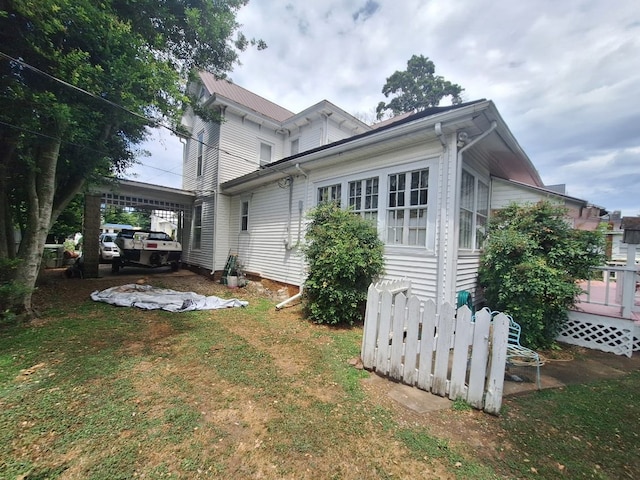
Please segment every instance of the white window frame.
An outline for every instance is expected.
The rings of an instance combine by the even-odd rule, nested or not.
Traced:
[[[196,177],[201,177],[203,173],[204,157],[204,129],[197,134],[197,156],[196,173]]]
[[[290,155],[295,155],[299,153],[300,153],[299,144],[300,146],[300,137],[293,139],[290,142]]]
[[[483,244],[489,213],[490,196],[489,183],[489,179],[482,176],[470,169],[464,168],[462,171],[462,177],[460,181],[461,188],[458,194],[460,196],[459,221],[459,230],[458,249],[471,252],[480,252],[483,248]],[[465,198],[462,190],[466,188],[470,188],[471,194]],[[465,182],[465,178],[471,181],[471,184]],[[484,192],[484,198],[482,198],[482,192]]]
[[[344,205],[342,197],[342,193],[343,191],[341,182],[331,184],[317,187],[317,195],[316,200],[317,204],[325,203],[330,202],[337,202],[340,206]]]
[[[380,179],[378,175],[366,178],[347,181],[347,190],[348,206],[353,212],[358,214],[364,218],[377,222],[378,221],[380,197]]]
[[[240,206],[240,233],[249,233],[249,223],[250,201],[247,199],[242,199]]]
[[[387,167],[362,171],[338,177],[333,177],[314,182],[316,206],[319,202],[318,192],[320,188],[341,184],[340,204],[346,208],[349,204],[349,182],[360,181],[375,177],[379,178],[378,189],[378,213],[376,221],[379,236],[385,243],[386,254],[429,255],[435,254],[435,239],[437,215],[437,202],[438,190],[437,186],[438,170],[438,157],[415,158],[414,157]],[[427,168],[429,172],[427,196],[427,207],[426,217],[427,221],[426,242],[425,246],[394,244],[386,243],[387,227],[388,183],[389,175],[418,170]]]
[[[273,162],[274,148],[274,144],[260,139],[258,149],[258,161],[260,166],[266,166]],[[263,152],[263,146],[269,148],[270,155],[268,159],[263,158],[262,154]]]
[[[203,213],[203,204],[198,204],[194,205],[193,218],[193,229],[192,242],[191,242],[193,250],[200,250],[202,247],[202,235]]]
[[[386,217],[387,226],[385,240],[385,244],[397,246],[426,247],[427,241],[429,202],[428,194],[431,175],[428,167],[413,170],[396,172],[388,174]],[[396,182],[395,188],[391,191],[391,186]],[[426,184],[422,182],[426,179]]]

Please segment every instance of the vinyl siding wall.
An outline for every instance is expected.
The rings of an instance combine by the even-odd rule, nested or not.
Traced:
[[[408,171],[429,166],[429,208],[428,236],[432,238],[429,247],[386,246],[385,251],[385,279],[408,278],[413,282],[412,292],[423,298],[434,298],[437,290],[438,275],[435,251],[436,224],[439,196],[437,190],[441,147],[439,143],[422,144],[384,155],[370,156],[344,162],[327,168],[310,171],[308,189],[304,176],[296,176],[293,180],[292,215],[292,244],[298,240],[299,204],[301,200],[305,211],[317,205],[317,187],[340,182],[342,186],[343,200],[346,196],[348,182],[378,176],[380,183],[379,197],[378,226],[381,237],[386,239],[386,230],[387,178],[388,174]],[[270,279],[298,285],[304,278],[304,262],[298,250],[288,250],[284,247],[287,235],[289,192],[280,182],[265,186],[247,195],[234,195],[231,205],[230,243],[237,251],[246,270]],[[240,211],[242,199],[250,201],[249,233],[240,233]],[[301,226],[300,238],[304,241],[304,212]]]

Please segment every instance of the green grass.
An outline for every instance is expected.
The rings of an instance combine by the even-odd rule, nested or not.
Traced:
[[[503,424],[516,450],[509,451],[506,459],[510,466],[510,471],[523,478],[599,478],[604,479],[637,478],[640,467],[640,432],[637,427],[640,423],[640,373],[637,371],[624,377],[585,385],[571,386],[561,389],[543,391],[538,394],[515,399],[510,402],[509,414],[505,416]]]
[[[254,301],[248,308],[178,314],[120,309],[84,301],[66,313],[64,309],[47,312],[49,321],[37,327],[13,326],[0,331],[0,478],[53,479],[63,476],[94,479],[155,478],[250,478],[259,474],[267,478],[406,478],[410,469],[439,468],[460,479],[525,478],[630,478],[639,470],[637,425],[640,414],[640,373],[592,385],[543,392],[506,401],[503,417],[494,421],[503,429],[496,449],[475,450],[432,436],[427,425],[408,423],[397,417],[397,412],[371,401],[361,383],[370,373],[350,367],[348,360],[359,355],[362,330],[329,328],[293,318],[284,323],[269,301]],[[456,401],[450,415],[472,413],[464,402]],[[310,476],[307,471],[322,472],[319,477]]]

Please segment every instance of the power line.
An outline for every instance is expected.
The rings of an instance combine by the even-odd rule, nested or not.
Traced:
[[[132,111],[114,102],[67,82],[41,70],[19,59],[17,59],[1,51],[0,56],[17,63],[64,86],[89,96],[94,99],[104,102],[127,113],[143,120],[150,126],[157,128],[165,128],[178,137],[187,138],[209,148],[214,149],[255,166],[256,162],[220,148],[219,145],[211,145],[191,135],[187,136],[172,127],[163,124],[158,120],[150,118]],[[29,132],[31,133],[38,134],[37,132]],[[42,137],[47,135],[40,134]]]

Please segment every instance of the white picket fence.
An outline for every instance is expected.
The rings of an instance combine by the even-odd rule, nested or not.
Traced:
[[[501,408],[507,348],[509,320],[503,313],[493,317],[487,310],[480,310],[473,319],[469,307],[463,306],[457,311],[448,303],[442,304],[437,314],[436,304],[432,301],[421,302],[416,296],[410,295],[410,283],[406,281],[392,281],[370,285],[368,293],[361,357],[365,368],[403,383],[453,400],[462,399],[475,408],[497,415]]]

